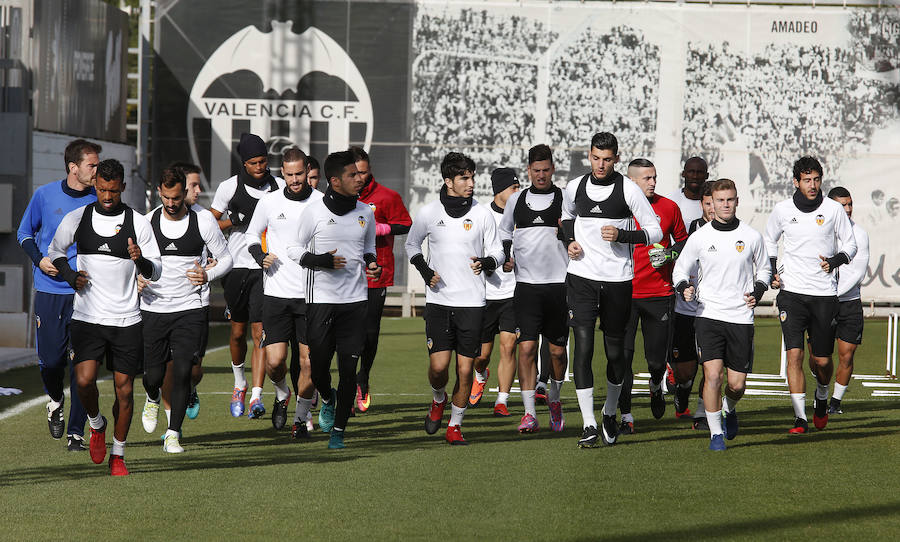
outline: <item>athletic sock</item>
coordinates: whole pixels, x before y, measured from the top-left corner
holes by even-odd
[[[240,365],[232,363],[232,368],[234,376],[234,387],[240,389],[247,389],[247,383],[244,372],[244,363],[238,364]]]
[[[530,414],[536,418],[535,399],[535,390],[521,390],[521,395],[525,411],[526,414]]]
[[[654,393],[658,391],[661,386],[662,382],[662,380],[659,382],[654,383],[654,382],[651,377],[649,381],[649,389],[651,393]]]
[[[818,400],[822,401],[827,400],[828,396],[828,386],[817,382],[816,394],[815,395]]]
[[[333,427],[332,429],[333,431],[344,432],[345,430],[345,428],[343,428]]]
[[[607,381],[607,394],[603,409],[603,414],[609,416],[615,416],[618,405],[618,402],[623,385],[621,384],[616,385],[611,382]]]
[[[252,401],[257,399],[261,399],[262,387],[253,387],[252,389],[250,401],[252,402]]]
[[[723,396],[723,409],[725,413],[729,413],[733,412],[737,404],[738,400],[732,399],[727,396]]]
[[[702,389],[701,392],[698,396],[697,406],[695,412],[695,417],[699,418],[700,417],[705,417],[706,413],[704,402],[702,398]]]
[[[805,393],[791,393],[790,396],[794,412],[796,418],[800,418],[804,420],[807,420],[805,409]]]
[[[594,412],[593,387],[590,388],[576,389],[576,393],[583,420],[583,427],[586,428],[590,426],[597,427],[597,424]]]
[[[286,378],[282,378],[279,382],[273,382],[276,393],[276,401],[282,401],[289,398],[290,394],[290,390],[286,382]]]
[[[850,385],[845,386],[835,382],[832,397],[837,400],[842,400],[844,394]]]
[[[436,403],[440,403],[446,400],[445,386],[438,389],[432,388],[433,396],[433,401]]]
[[[559,381],[551,378],[548,388],[547,392],[548,402],[552,403],[560,401],[560,394],[563,381]]]
[[[167,425],[170,423],[171,417],[171,409],[164,409],[165,415],[166,413]]]
[[[474,374],[475,378],[478,383],[481,384],[485,383],[487,376],[486,369],[485,372],[480,372],[476,370],[475,369]]]
[[[622,420],[623,422],[634,423],[634,419],[632,414],[630,413],[623,413],[622,416]]]
[[[495,402],[495,405],[500,404],[507,405],[509,394],[508,392],[498,392],[498,394],[497,398]]]
[[[125,441],[119,441],[113,437],[112,444],[111,455],[124,456],[125,445]]]
[[[166,438],[171,435],[172,436],[178,437],[179,436],[179,432],[173,429],[167,429],[166,434],[165,432],[164,438]]]
[[[311,409],[312,399],[306,399],[299,396],[297,398],[297,403],[294,420],[294,423],[305,423],[307,415]]]
[[[721,410],[713,412],[706,411],[706,418],[709,426],[711,437],[718,434],[723,434],[722,425],[722,411]]]
[[[89,422],[90,427],[95,430],[100,430],[103,426],[103,422],[102,415],[98,413],[96,417],[88,416]]]
[[[451,415],[449,423],[450,426],[460,426],[463,420],[465,414],[466,408],[464,407],[457,407],[451,403]]]
[[[48,405],[48,409],[51,411],[55,411],[56,410],[61,406],[62,402],[63,401],[56,401],[51,398]]]

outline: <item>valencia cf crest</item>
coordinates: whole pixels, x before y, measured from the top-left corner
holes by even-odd
[[[74,361],[75,356],[74,349],[70,348],[68,350],[68,357],[70,361]]]
[[[673,347],[672,350],[673,359],[674,357],[676,360],[679,356],[679,351],[677,347]]]
[[[433,346],[434,343],[433,342],[432,338],[428,337],[426,342],[427,348],[430,350]]]
[[[517,339],[520,337],[521,333],[520,327],[519,329],[518,326],[515,330],[515,334]]]
[[[739,240],[735,243],[735,247],[738,253],[742,253],[745,247],[745,243],[743,241]]]
[[[41,327],[41,319],[39,315],[37,315],[35,316],[36,320],[36,327],[39,328]]]
[[[570,320],[574,318],[574,315],[573,310],[570,309],[568,312],[569,318]]]
[[[782,310],[779,314],[779,319],[780,317],[781,322],[785,322],[787,318],[787,314],[786,311]]]
[[[817,225],[821,226],[822,225],[824,224],[825,219],[824,215],[820,214],[817,214],[815,218]]]
[[[366,223],[366,219],[362,216],[358,216],[358,222],[361,227],[364,228]]]
[[[466,231],[470,231],[473,225],[473,221],[470,219],[465,219],[463,223],[464,230]]]
[[[370,208],[371,208],[373,212],[375,211],[377,207],[375,203],[371,202],[369,203],[368,204]]]
[[[117,224],[115,227],[115,232],[117,235],[120,231],[122,227],[122,224]]]

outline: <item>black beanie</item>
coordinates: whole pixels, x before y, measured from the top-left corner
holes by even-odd
[[[243,163],[253,158],[260,156],[267,156],[268,152],[265,144],[261,138],[254,134],[246,133],[242,133],[238,147],[238,151]]]
[[[491,179],[494,195],[496,195],[513,185],[520,184],[516,171],[511,168],[496,168],[491,174]]]

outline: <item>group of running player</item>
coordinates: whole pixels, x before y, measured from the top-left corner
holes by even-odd
[[[398,194],[375,181],[368,154],[358,146],[328,155],[322,166],[295,146],[283,152],[281,178],[269,173],[267,145],[257,135],[243,134],[237,149],[242,165],[238,174],[219,183],[209,211],[198,205],[201,168],[178,162],[162,170],[156,187],[161,205],[143,217],[121,201],[126,175],[117,160],[99,160],[100,146],[82,139],[71,142],[65,152],[67,178],[38,188],[23,217],[17,238],[34,263],[37,344],[51,436],[61,438],[65,430],[63,380],[68,359],[71,383],[68,450],[83,450],[83,425],[90,422],[90,457],[97,464],[106,459],[106,418],[100,414],[96,381],[101,360],[111,369],[116,392],[110,473],[128,475],[123,456],[133,410],[133,380],[140,373],[146,397],[141,417],[144,430],[154,433],[161,405],[168,421],[162,449],[179,454],[183,419],[199,415],[199,384],[209,328],[209,282],[221,278],[231,327],[230,348],[234,378],[230,413],[244,416],[247,387],[251,388],[247,417],[259,419],[267,412],[261,397],[266,374],[276,390],[270,421],[277,430],[287,425],[290,398],[296,396],[292,438],[310,439],[314,402],[321,399],[318,423],[332,449],[343,448],[348,418],[370,407],[369,377],[376,354],[387,289],[394,281],[394,236],[406,234],[405,253],[426,284],[424,313],[432,402],[424,421],[428,435],[440,430],[448,400],[452,406],[445,437],[451,445],[467,444],[460,429],[467,407],[479,404],[485,392],[494,338],[501,335],[495,416],[509,417],[508,398],[517,372],[524,409],[518,432],[538,432],[537,399],[547,402],[552,432],[565,428],[559,392],[566,376],[569,327],[575,340],[572,367],[583,429],[578,446],[594,447],[635,431],[631,402],[636,331],[640,320],[650,380],[650,410],[656,419],[665,414],[663,379],[670,374],[676,417],[690,416],[689,399],[699,360],[705,370],[692,427],[710,429],[710,450],[721,450],[738,432],[737,404],[753,364],[753,310],[768,287],[780,288],[778,298],[795,419],[790,433],[806,433],[804,342],[810,343],[809,365],[817,380],[813,421],[822,430],[830,413],[839,412],[863,326],[859,287],[868,263],[868,237],[852,220],[852,200],[845,188],[835,188],[823,199],[821,164],[810,156],[797,160],[793,171],[794,197],[776,206],[763,236],[737,218],[738,194],[732,180],[708,181],[707,163],[697,156],[686,161],[683,188],[668,198],[655,194],[657,171],[649,159],[633,159],[624,176],[615,169],[619,156],[616,136],[604,132],[593,135],[589,152],[590,172],[556,187],[552,149],[543,143],[528,150],[528,187],[523,192],[515,169],[499,167],[490,174],[494,199],[487,207],[473,199],[476,164],[464,154],[450,152],[442,161],[440,193],[411,219]],[[592,359],[598,318],[607,359],[606,396],[599,424],[594,412]],[[827,403],[835,336],[841,356],[831,405]],[[248,322],[252,338],[250,386],[244,372]],[[451,396],[446,391],[454,350],[457,378]],[[339,384],[333,387],[330,368],[336,353]],[[784,237],[784,253],[777,267],[778,240]],[[546,376],[538,378],[539,351]],[[315,189],[324,174],[325,191]]]

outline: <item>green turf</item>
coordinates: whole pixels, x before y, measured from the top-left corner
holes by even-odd
[[[383,324],[382,341],[373,376],[373,408],[349,422],[345,451],[326,450],[327,436],[317,432],[311,442],[293,443],[287,430],[275,433],[269,420],[234,419],[227,413],[232,382],[226,350],[215,351],[206,360],[199,419],[185,421],[182,456],[168,456],[161,451],[159,434],[145,435],[139,420],[141,393],[126,453],[131,477],[110,479],[106,466],[91,463],[86,453],[72,454],[48,436],[42,405],[0,422],[0,504],[4,540],[88,539],[93,540],[255,540],[292,537],[302,539],[552,540],[807,539],[895,539],[900,531],[900,498],[892,493],[900,483],[900,412],[896,400],[876,400],[856,381],[845,398],[845,415],[833,416],[828,428],[799,438],[786,435],[792,416],[787,398],[746,398],[740,403],[741,431],[724,454],[707,451],[708,434],[692,431],[669,410],[663,420],[651,420],[647,398],[635,398],[636,435],[622,438],[617,446],[583,451],[574,446],[581,428],[572,384],[562,390],[567,428],[562,434],[550,433],[546,407],[539,407],[540,433],[524,437],[514,431],[522,412],[519,397],[511,397],[512,419],[492,418],[489,405],[495,394],[488,393],[484,406],[468,411],[463,428],[469,447],[448,447],[442,432],[428,437],[421,428],[429,397],[422,319],[388,319]],[[884,321],[867,321],[866,342],[858,353],[859,372],[883,373]],[[757,372],[777,372],[778,321],[766,319],[757,323]],[[15,379],[32,398],[41,392],[36,368],[15,371]],[[101,382],[101,408],[109,415],[111,383]],[[597,355],[594,375],[603,376],[605,362]],[[9,385],[11,373],[2,373],[0,385]],[[267,383],[266,406],[271,409],[271,385]]]

